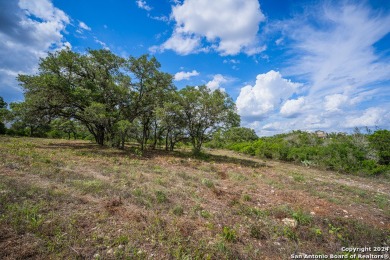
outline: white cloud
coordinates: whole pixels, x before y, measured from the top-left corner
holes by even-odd
[[[81,21],[79,21],[79,27],[84,30],[91,31],[91,28],[83,22]]]
[[[242,88],[236,103],[243,120],[245,125],[256,125],[256,130],[262,135],[267,135],[299,129],[311,131],[320,129],[328,131],[350,131],[352,127],[374,126],[390,128],[390,106],[388,102],[390,95],[389,89],[390,85],[390,62],[388,54],[389,48],[377,43],[390,33],[390,13],[377,11],[365,4],[355,4],[349,1],[334,5],[330,3],[313,6],[301,14],[296,14],[295,18],[274,23],[271,29],[280,28],[283,33],[276,38],[276,46],[282,46],[281,50],[286,50],[286,67],[281,69],[283,75],[306,84],[297,93],[299,97],[292,95],[290,90],[285,93],[274,92],[271,87],[263,87],[249,86]]]
[[[348,103],[349,98],[347,95],[339,94],[335,94],[331,95],[325,96],[324,106],[327,111],[340,111],[340,108]]]
[[[242,88],[236,102],[238,113],[244,118],[256,118],[259,120],[269,115],[279,109],[284,101],[286,101],[292,94],[297,92],[302,85],[299,83],[295,83],[290,80],[284,79],[280,73],[272,70],[267,73],[257,75],[255,86],[248,85]]]
[[[229,82],[229,79],[220,74],[215,74],[217,75],[214,75],[212,80],[207,83],[206,85],[209,89],[213,91],[217,89],[220,89],[221,91],[225,91],[225,89],[220,87],[223,84]]]
[[[310,19],[306,19],[301,16],[284,24],[286,36],[293,39],[295,43],[291,46],[296,55],[291,61],[293,65],[286,71],[290,74],[299,75],[312,82],[311,93],[328,95],[340,93],[339,87],[349,85],[355,88],[364,88],[370,84],[383,80],[389,80],[390,65],[389,60],[383,60],[375,51],[373,45],[390,32],[390,15],[385,16],[371,11],[368,7],[361,5],[338,5],[334,6],[326,5],[321,8],[315,8],[320,11],[305,17],[316,17],[315,26]]]
[[[165,50],[173,50],[179,54],[182,55],[187,55],[191,53],[204,52],[208,51],[204,48],[200,48],[201,40],[201,38],[194,35],[190,36],[191,35],[182,35],[184,34],[174,32],[172,36],[165,42],[160,46],[150,46],[149,51],[153,53],[158,52],[162,52]]]
[[[300,113],[303,112],[302,109],[305,102],[305,101],[304,97],[300,97],[297,99],[291,99],[286,101],[283,105],[280,110],[280,114],[283,116],[288,117],[292,117],[296,116]]]
[[[94,37],[94,41],[99,44],[104,48],[102,49],[110,50],[106,43],[100,40],[96,37]]]
[[[39,58],[47,56],[47,51],[60,49],[69,44],[63,40],[63,33],[66,27],[70,22],[70,18],[61,10],[53,6],[52,2],[48,0],[37,0],[35,1],[21,0],[19,1],[0,1],[0,58],[0,91],[6,99],[21,99],[21,91],[18,89],[16,81],[13,75],[19,73],[32,73],[36,70]],[[3,72],[8,71],[8,73]]]
[[[227,64],[225,63],[232,64],[238,64],[241,62],[239,60],[231,59],[226,59],[222,61],[224,62],[222,63],[224,63]]]
[[[190,36],[191,35],[185,35],[181,33],[174,32],[174,34],[161,46],[160,51],[167,49],[173,50],[182,55],[186,55],[191,53],[198,52],[200,51],[199,47],[201,42],[201,38],[194,35]]]
[[[192,77],[194,76],[198,76],[199,74],[200,73],[195,70],[191,71],[193,72],[186,72],[182,71],[177,73],[174,75],[174,79],[175,81],[188,80]]]
[[[347,118],[346,123],[345,123],[347,127],[362,127],[366,126],[371,127],[377,126],[382,124],[390,119],[389,117],[390,113],[386,113],[386,110],[384,109],[372,107],[364,111],[365,112],[361,115],[351,116]]]
[[[141,0],[137,0],[136,2],[138,7],[147,11],[151,11],[152,8],[145,2],[147,1]]]
[[[200,47],[201,39],[205,39],[216,51],[223,55],[235,55],[242,51],[251,54],[256,54],[264,49],[256,46],[257,42],[256,37],[259,27],[259,23],[265,20],[265,17],[261,11],[258,0],[222,0],[218,1],[198,0],[186,0],[181,4],[179,3],[172,7],[172,11],[171,18],[176,22],[176,26],[172,35],[165,43],[161,45],[161,50],[171,49],[180,54],[186,54],[198,52]],[[186,43],[185,52],[181,46],[181,43]]]

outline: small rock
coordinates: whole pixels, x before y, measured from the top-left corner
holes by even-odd
[[[285,225],[292,228],[296,228],[298,224],[296,220],[294,219],[288,218],[284,218],[282,221]]]
[[[94,254],[93,258],[98,259],[100,259],[100,255],[101,254],[97,253],[95,254]]]
[[[348,212],[349,211],[343,210],[343,211],[346,215]]]
[[[348,218],[350,216],[346,215],[345,214],[344,218]]]
[[[107,254],[112,255],[114,252],[112,248],[108,250],[107,253]]]
[[[118,246],[118,249],[123,249],[124,248],[124,244],[123,246],[122,244]]]
[[[279,246],[281,246],[281,243],[277,242],[274,242],[274,245]]]
[[[315,213],[316,212],[312,211],[311,210],[310,215],[315,215]]]

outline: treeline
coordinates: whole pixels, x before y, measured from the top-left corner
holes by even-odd
[[[286,134],[281,134],[270,137],[263,137],[254,141],[242,142],[229,141],[229,137],[222,138],[220,142],[210,144],[215,147],[222,147],[254,156],[265,158],[297,163],[345,173],[357,173],[373,175],[390,173],[390,131],[386,130],[378,130],[374,132],[368,131],[365,133],[356,128],[354,133],[350,135],[339,133],[332,133],[323,138],[318,137],[315,133],[310,133],[302,131],[296,131]]]
[[[183,141],[191,143],[195,152],[199,152],[203,144],[217,130],[239,126],[240,120],[233,101],[226,93],[219,90],[212,91],[205,86],[194,87],[190,85],[178,91],[172,82],[173,76],[161,71],[159,62],[155,58],[144,55],[137,58],[131,56],[126,59],[118,56],[107,50],[88,50],[86,54],[75,53],[68,48],[51,54],[39,62],[39,72],[34,75],[19,75],[17,79],[24,90],[25,102],[10,103],[10,111],[2,118],[7,118],[12,126],[6,131],[10,134],[57,137],[62,136],[81,138],[91,137],[100,145],[107,145],[123,148],[126,141],[133,140],[139,143],[141,149],[154,148],[162,142],[167,150],[172,150],[178,142]]]

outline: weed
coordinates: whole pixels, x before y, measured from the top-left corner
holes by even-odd
[[[388,197],[384,195],[380,194],[377,194],[374,198],[374,200],[379,209],[385,209],[385,207],[389,207],[390,205],[390,201]]]
[[[205,178],[203,179],[202,180],[202,184],[209,188],[213,188],[214,187],[214,183],[210,180]]]
[[[243,200],[246,201],[251,201],[252,200],[250,196],[248,194],[244,194],[242,197]]]
[[[9,204],[6,208],[7,214],[2,217],[8,216],[7,219],[14,227],[17,230],[21,232],[27,230],[33,231],[37,231],[43,223],[45,219],[44,219],[43,215],[39,213],[41,209],[41,205],[33,205],[29,203],[25,202],[22,204],[15,203],[13,204]]]
[[[303,174],[295,172],[292,173],[293,180],[297,182],[301,182],[305,181],[305,176],[304,178]]]
[[[312,220],[312,216],[310,214],[306,213],[301,210],[298,211],[293,213],[292,212],[292,216],[298,223],[298,224],[302,225],[306,225],[310,224]]]
[[[155,193],[156,199],[158,203],[164,203],[168,201],[167,195],[162,191],[156,191]]]
[[[296,232],[292,228],[288,227],[284,227],[283,232],[284,236],[291,240],[292,241],[298,241],[298,236]]]
[[[242,174],[240,173],[232,173],[231,175],[231,179],[235,180],[236,181],[244,181],[248,180],[248,178]]]
[[[174,215],[178,216],[182,216],[184,214],[184,210],[182,206],[180,205],[176,205],[173,209],[172,211]]]
[[[333,226],[330,222],[328,225],[329,229],[329,234],[335,235],[338,239],[343,240],[343,235],[341,231],[343,230],[339,227],[337,227]]]
[[[104,187],[104,183],[102,181],[95,179],[91,180],[73,180],[72,184],[77,188],[86,193],[98,193],[102,191]]]
[[[235,242],[237,239],[237,235],[235,230],[229,227],[225,226],[223,229],[222,233],[222,237],[228,242]]]
[[[259,225],[251,225],[250,228],[250,235],[252,238],[259,239],[266,239],[267,237],[267,235],[265,231],[264,232],[264,227]]]
[[[211,217],[211,213],[210,213],[206,210],[202,210],[201,209],[200,214],[202,217],[207,219]]]

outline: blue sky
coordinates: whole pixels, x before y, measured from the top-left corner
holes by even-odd
[[[312,131],[320,129],[327,131],[349,131],[355,127],[390,128],[390,0],[356,1],[235,0],[120,0],[114,1],[66,0],[11,0],[0,2],[0,94],[8,103],[23,100],[23,94],[15,79],[18,73],[32,74],[37,72],[39,58],[45,57],[48,51],[58,50],[67,46],[78,52],[83,52],[88,48],[106,48],[123,57],[138,56],[146,53],[156,56],[162,66],[162,70],[175,76],[175,85],[179,88],[189,85],[205,84],[212,89],[223,88],[235,101],[244,126],[254,128],[259,135],[270,135],[298,129]]]

